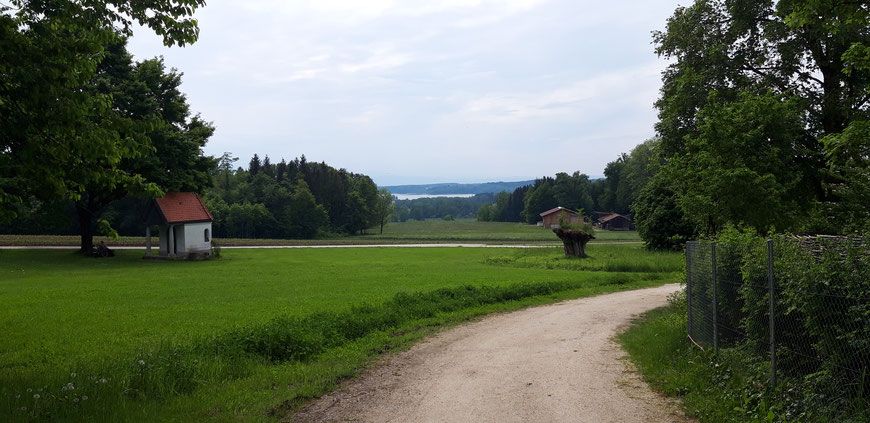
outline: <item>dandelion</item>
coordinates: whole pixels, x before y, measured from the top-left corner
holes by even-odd
[[[21,398],[20,397],[20,394],[16,394],[15,397],[17,399]]]
[[[35,394],[34,393],[33,398],[38,400],[40,398],[40,394]]]
[[[107,383],[107,379],[105,378],[101,378],[98,383],[105,384]]]
[[[76,403],[79,402],[79,398],[74,398],[73,401],[74,402]]]
[[[139,360],[138,363],[140,366],[144,366],[145,364],[144,360]]]
[[[32,388],[27,388],[27,392],[29,393],[32,392]]]
[[[199,364],[198,363],[198,360],[194,360],[193,363],[195,365]]]
[[[71,379],[72,378],[75,378],[77,374],[74,372],[70,374]]]
[[[88,396],[84,395],[86,396],[82,396],[82,400],[85,401],[88,399]]]

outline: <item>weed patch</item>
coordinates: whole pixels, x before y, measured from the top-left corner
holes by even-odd
[[[558,249],[534,249],[516,250],[511,253],[487,257],[484,260],[484,264],[522,268],[551,269],[581,271],[623,272],[679,272],[685,267],[682,254],[671,252],[650,251],[638,246],[595,245],[591,243],[587,248],[588,258],[564,257]]]

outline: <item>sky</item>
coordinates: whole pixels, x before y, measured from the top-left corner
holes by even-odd
[[[666,62],[655,55],[651,32],[662,28],[679,3],[667,0],[607,1],[567,0],[243,0],[212,0],[195,14],[200,26],[200,40],[184,48],[163,46],[161,39],[148,29],[137,28],[128,46],[137,60],[163,55],[166,65],[184,73],[182,86],[192,110],[217,127],[204,152],[215,157],[229,151],[245,168],[252,155],[269,156],[273,163],[305,154],[307,159],[371,176],[378,185],[528,180],[561,172],[602,175],[606,163],[654,135],[656,112],[654,108]]]

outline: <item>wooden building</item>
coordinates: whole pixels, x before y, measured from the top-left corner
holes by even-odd
[[[581,219],[578,213],[569,209],[561,207],[557,207],[540,213],[542,220],[542,226],[549,228],[558,228],[559,226],[560,220],[564,220],[566,223],[575,224],[581,223]]]
[[[609,230],[633,230],[634,226],[631,218],[630,217],[614,213],[599,217],[598,224],[602,229]]]
[[[156,224],[159,229],[159,252],[158,257],[173,258],[195,258],[208,257],[211,253],[212,223],[214,219],[198,194],[191,192],[179,192],[175,193],[167,193],[164,197],[156,199],[146,226],[146,257],[152,257],[151,225]]]

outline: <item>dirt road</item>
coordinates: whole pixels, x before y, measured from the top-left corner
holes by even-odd
[[[335,392],[322,398],[293,417],[293,421],[331,422],[337,421],[389,422],[687,422],[674,403],[652,392],[622,359],[623,353],[611,338],[637,314],[666,304],[666,296],[680,288],[674,284],[656,288],[623,292],[570,301],[493,316],[443,332],[409,350],[387,358]]]

